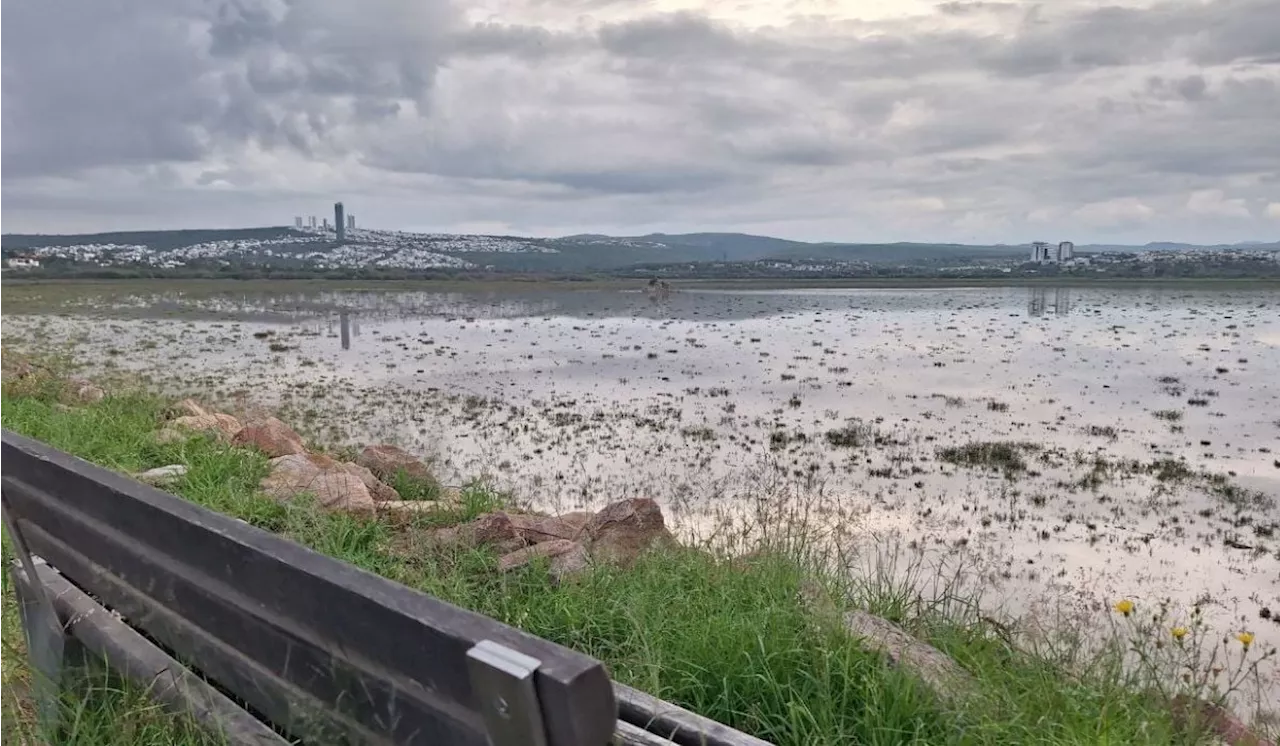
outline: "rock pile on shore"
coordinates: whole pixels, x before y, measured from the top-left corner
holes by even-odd
[[[593,561],[628,566],[650,548],[676,546],[657,502],[641,497],[614,502],[597,512],[578,512],[552,516],[509,509],[485,513],[465,523],[417,530],[413,516],[457,510],[461,499],[460,490],[441,488],[427,465],[415,456],[392,444],[365,446],[354,462],[341,461],[325,453],[309,452],[301,436],[276,417],[263,417],[243,424],[232,415],[212,411],[187,398],[159,434],[162,441],[181,439],[191,432],[203,432],[235,445],[255,449],[270,457],[270,472],[259,484],[264,494],[280,501],[311,494],[324,509],[364,515],[380,514],[410,530],[396,532],[392,550],[405,555],[428,550],[488,548],[499,553],[498,568],[505,573],[543,559],[548,560],[551,577],[558,582],[586,569]],[[404,500],[392,484],[400,480],[430,487],[437,500]],[[160,473],[145,481],[159,482]]]

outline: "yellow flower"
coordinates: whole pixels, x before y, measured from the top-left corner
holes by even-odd
[[[1247,650],[1251,645],[1255,638],[1254,633],[1243,631],[1236,634],[1235,638],[1242,644],[1243,648]]]
[[[1135,605],[1130,599],[1122,599],[1114,604],[1113,608],[1118,612],[1127,617],[1133,612]]]
[[[1172,636],[1178,641],[1181,642],[1189,632],[1188,628],[1184,626],[1177,626],[1171,629]]]

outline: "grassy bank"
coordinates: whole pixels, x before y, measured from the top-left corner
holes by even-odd
[[[202,436],[162,444],[156,437],[171,403],[144,392],[116,393],[96,403],[68,407],[58,402],[58,387],[36,377],[5,385],[0,412],[5,427],[114,470],[131,473],[169,464],[186,464],[189,472],[169,489],[186,499],[285,536],[314,549],[602,659],[616,679],[783,746],[833,744],[1190,744],[1208,741],[1176,727],[1166,699],[1137,681],[1120,662],[1123,650],[1109,650],[1065,670],[1061,661],[1019,651],[967,600],[885,576],[832,575],[784,525],[775,536],[787,536],[747,564],[692,548],[650,553],[628,570],[598,565],[576,582],[551,587],[541,566],[503,575],[495,571],[496,556],[485,550],[404,549],[417,533],[437,524],[461,522],[500,505],[502,497],[477,484],[467,488],[461,508],[409,525],[323,512],[301,502],[279,503],[256,492],[268,465],[263,455]],[[849,636],[833,617],[810,602],[817,586],[840,608],[866,608],[897,623],[958,661],[971,678],[963,697],[941,697]],[[186,722],[163,715],[128,690],[99,690],[68,701],[95,724],[83,739],[58,739],[59,743],[207,743]],[[26,672],[18,627],[14,622],[11,582],[5,573],[5,742],[34,743],[30,702],[22,696]]]

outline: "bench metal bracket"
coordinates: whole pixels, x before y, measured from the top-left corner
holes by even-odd
[[[490,640],[483,640],[467,651],[467,661],[470,680],[477,700],[477,704],[484,718],[490,742],[493,746],[547,746],[545,726],[534,678],[541,661]]]
[[[6,506],[0,500],[0,513],[6,533],[13,544],[26,583],[14,583],[19,595],[19,609],[28,647],[28,653],[36,674],[32,686],[37,704],[38,719],[43,729],[52,734],[61,721],[61,704],[60,691],[67,635],[45,586],[36,571],[36,564],[47,565],[43,559],[32,555],[17,525]]]

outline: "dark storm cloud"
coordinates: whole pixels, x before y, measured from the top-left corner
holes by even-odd
[[[344,115],[342,97],[352,98],[361,115],[392,109],[403,99],[426,103],[443,47],[436,41],[449,14],[437,3],[364,2],[359,9],[337,1],[310,3],[225,2],[215,6],[192,0],[113,4],[49,0],[6,5],[3,29],[3,155],[8,174],[19,176],[63,174],[101,166],[201,160],[224,146],[254,142],[265,147],[291,147],[308,154],[331,133],[331,120]]]

